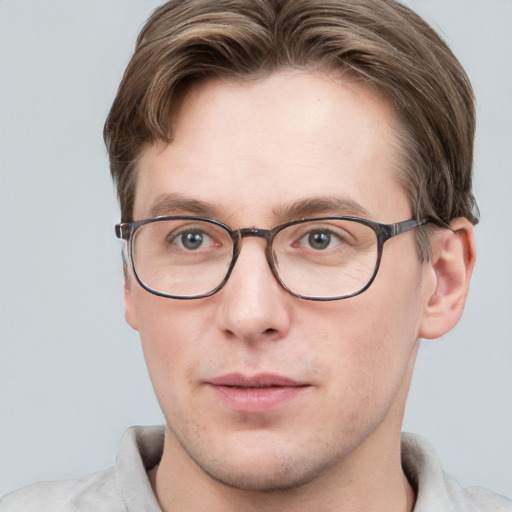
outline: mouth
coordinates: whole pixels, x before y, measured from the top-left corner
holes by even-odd
[[[286,404],[303,393],[310,385],[283,376],[272,374],[261,374],[250,376],[234,373],[213,378],[206,383],[223,405],[234,411],[254,414],[272,411]]]

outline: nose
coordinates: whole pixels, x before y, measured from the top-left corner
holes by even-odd
[[[293,297],[283,289],[274,276],[270,268],[265,255],[265,240],[256,238],[247,238],[243,241],[241,250],[228,282],[217,295],[221,304],[219,310],[217,318],[218,326],[227,336],[248,342],[255,342],[261,340],[277,340],[286,336],[290,326],[290,308]]]

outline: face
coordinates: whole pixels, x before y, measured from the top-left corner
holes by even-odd
[[[144,290],[128,276],[125,295],[127,321],[140,332],[150,376],[167,423],[166,452],[182,465],[202,470],[202,474],[235,487],[260,490],[293,487],[348,468],[397,443],[425,304],[432,287],[425,268],[417,259],[413,233],[406,233],[386,243],[379,273],[371,287],[361,295],[341,301],[315,302],[292,297],[278,284],[266,262],[263,239],[246,238],[229,282],[215,295],[197,300],[177,300],[157,297]],[[360,83],[319,73],[283,71],[258,81],[242,83],[217,79],[195,86],[186,97],[176,119],[173,144],[158,143],[147,149],[140,160],[134,214],[136,220],[159,215],[187,214],[212,217],[234,228],[256,227],[268,229],[295,218],[329,215],[358,215],[389,224],[411,218],[409,201],[396,180],[397,157],[394,112],[384,100]]]

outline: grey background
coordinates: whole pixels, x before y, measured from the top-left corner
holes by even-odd
[[[153,0],[0,0],[0,416],[0,494],[37,480],[73,478],[113,464],[122,433],[128,425],[162,423],[162,418],[147,376],[137,335],[124,325],[119,244],[111,228],[119,217],[101,137],[102,124],[134,44],[135,36],[152,9],[161,2]],[[511,209],[512,165],[510,156],[512,125],[512,2],[508,0],[410,0],[410,4],[443,33],[471,76],[478,100],[479,126],[476,149],[476,190],[483,218],[477,229],[478,262],[465,317],[459,326],[441,341],[423,343],[407,411],[404,429],[426,435],[435,446],[447,470],[465,485],[479,484],[512,498],[512,273]]]

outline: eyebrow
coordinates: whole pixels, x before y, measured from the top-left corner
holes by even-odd
[[[321,215],[357,216],[367,218],[371,217],[367,209],[357,202],[347,196],[324,196],[326,197],[306,198],[272,209],[273,215],[282,222],[295,219]],[[158,196],[149,209],[149,216],[154,217],[177,214],[188,215],[195,215],[212,218],[225,217],[228,212],[227,208],[208,202],[186,197],[179,194],[171,193]]]
[[[190,198],[182,195],[172,193],[170,194],[163,194],[157,197],[152,204],[149,210],[150,217],[155,217],[164,215],[179,214],[187,214],[208,217],[214,217],[218,209],[211,203]]]
[[[355,216],[367,218],[371,217],[369,211],[359,203],[348,197],[344,196],[325,196],[327,197],[308,198],[294,202],[288,205],[274,209],[274,213],[278,218],[291,219],[305,218],[317,215]]]

